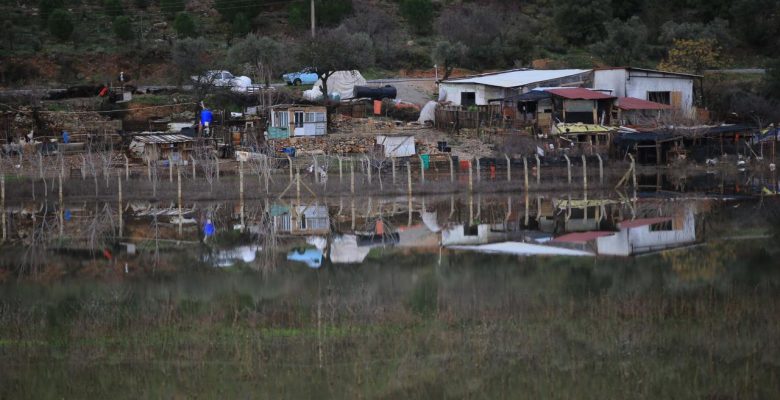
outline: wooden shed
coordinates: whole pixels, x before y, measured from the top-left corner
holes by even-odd
[[[142,159],[146,163],[156,163],[162,160],[166,160],[171,159],[174,163],[181,164],[185,164],[193,149],[194,143],[194,139],[185,135],[177,134],[172,135],[162,134],[145,134],[133,136],[129,149],[132,156]]]

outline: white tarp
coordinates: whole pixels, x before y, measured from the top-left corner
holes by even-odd
[[[419,116],[418,121],[419,123],[423,124],[429,121],[432,123],[435,123],[435,111],[438,103],[434,101],[428,101],[422,109]]]
[[[341,100],[350,99],[354,97],[353,91],[355,86],[366,86],[367,82],[357,69],[350,71],[337,71],[327,79],[327,88],[330,94],[339,93]],[[318,100],[322,95],[322,81],[318,80],[314,85],[312,89],[304,92],[304,98],[311,100]]]
[[[362,263],[365,259],[370,251],[370,247],[359,247],[357,244],[357,236],[348,234],[344,235],[336,236],[332,239],[330,257],[331,262],[335,264],[353,264]]]
[[[416,152],[414,136],[395,136],[377,135],[376,140],[377,144],[382,145],[384,149],[384,157],[409,157],[415,155]]]

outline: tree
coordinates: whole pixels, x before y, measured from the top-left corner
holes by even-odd
[[[750,45],[770,50],[776,49],[779,42],[775,39],[780,31],[780,4],[775,0],[740,0],[734,2],[731,8],[731,12],[738,35]]]
[[[315,0],[315,14],[317,26],[329,27],[336,26],[345,18],[352,13],[353,9],[352,0]],[[288,17],[290,24],[296,27],[301,28],[308,26],[310,22],[310,0],[298,0],[291,3],[288,8]]]
[[[402,42],[399,38],[400,34],[397,28],[397,24],[394,17],[382,8],[363,2],[357,2],[355,5],[355,11],[354,15],[344,21],[344,26],[352,33],[357,33],[361,32],[367,34],[371,39],[376,50],[377,63],[383,66],[391,68],[398,65],[399,52],[401,51]]]
[[[64,41],[69,39],[72,33],[74,28],[71,15],[70,13],[62,9],[56,9],[50,14],[48,22],[48,27],[51,34],[57,38]]]
[[[533,42],[528,35],[535,29],[535,22],[510,6],[494,4],[483,5],[469,4],[461,7],[452,7],[442,12],[435,24],[437,32],[445,39],[452,43],[461,42],[468,50],[465,66],[478,69],[485,68],[507,67],[516,64],[516,60],[525,61],[530,61],[533,50]]]
[[[344,26],[338,28],[320,30],[317,36],[306,45],[302,47],[302,51],[299,57],[302,62],[315,66],[319,77],[322,81],[322,92],[327,98],[327,79],[334,73],[341,70],[353,70],[372,66],[375,61],[371,39],[364,33],[350,34]]]
[[[432,32],[434,12],[433,4],[431,0],[401,0],[399,11],[416,33],[425,35]]]
[[[184,11],[185,7],[183,0],[160,0],[160,11],[166,14],[168,18],[173,18],[180,12]]]
[[[609,2],[605,0],[584,1],[580,0],[562,0],[555,3],[554,10],[554,21],[560,35],[568,42],[575,45],[581,45],[601,40],[605,33],[604,25],[600,22],[609,20],[611,16],[610,13]]]
[[[674,45],[669,51],[667,58],[660,63],[658,68],[662,70],[701,74],[705,69],[716,68],[721,68],[726,64],[721,57],[720,49],[713,39],[701,39],[699,40],[675,40]]]
[[[120,0],[104,0],[103,5],[104,11],[106,15],[115,17],[123,14],[123,9],[122,4]]]
[[[219,13],[223,20],[230,23],[234,23],[236,18],[239,14],[243,14],[245,19],[249,20],[256,16],[260,10],[260,4],[263,1],[258,1],[242,2],[238,3],[234,0],[214,0],[214,7]]]
[[[38,4],[39,14],[41,26],[47,26],[51,14],[54,10],[63,8],[64,4],[63,0],[40,0]]]
[[[134,32],[133,32],[131,19],[127,16],[120,16],[115,19],[113,23],[113,30],[117,38],[124,41],[130,41],[134,36]]]
[[[234,37],[243,37],[247,35],[251,30],[251,25],[250,21],[244,13],[237,13],[234,18],[232,23],[231,30]]]
[[[250,34],[231,47],[228,53],[228,59],[234,64],[249,64],[256,82],[264,82],[266,87],[270,87],[270,80],[279,69],[286,66],[287,56],[288,53],[281,43],[269,37]]]
[[[171,61],[178,74],[179,83],[189,79],[195,77],[193,84],[197,99],[203,99],[208,92],[213,86],[213,77],[204,73],[212,67],[212,61],[210,58],[210,49],[206,40],[202,38],[184,38],[176,41],[172,48]]]
[[[607,31],[607,37],[603,40],[591,46],[591,50],[604,61],[612,66],[627,66],[646,59],[648,50],[647,41],[647,28],[638,17],[635,16],[624,22],[618,19],[604,24]]]
[[[448,79],[454,68],[454,67],[462,62],[466,55],[467,50],[466,46],[459,42],[455,43],[454,44],[445,40],[437,42],[433,50],[433,61],[443,67],[445,72],[443,77],[440,79],[444,80]]]
[[[188,13],[184,12],[180,12],[176,17],[173,24],[173,28],[177,33],[180,38],[196,37],[196,27],[195,23],[193,19]]]

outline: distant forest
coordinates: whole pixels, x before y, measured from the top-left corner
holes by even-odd
[[[19,0],[0,0],[2,36],[0,43],[0,83],[6,86],[40,81],[75,82],[96,77],[80,64],[101,62],[136,66],[137,75],[163,80],[173,71],[184,71],[175,64],[177,45],[186,40],[200,42],[193,49],[209,52],[210,67],[241,68],[255,76],[277,80],[282,70],[298,68],[307,64],[339,65],[339,60],[327,62],[316,59],[317,48],[350,49],[360,54],[341,64],[387,76],[401,69],[431,69],[435,63],[445,74],[456,68],[477,71],[522,67],[550,68],[616,66],[628,65],[701,74],[710,70],[737,68],[768,68],[768,74],[758,79],[744,79],[736,87],[709,89],[723,91],[741,90],[769,98],[778,92],[777,53],[780,48],[780,0],[527,0],[315,0],[317,39],[310,38],[310,0],[41,0],[29,3]],[[236,47],[263,40],[262,53],[273,55],[273,60],[246,59]],[[331,48],[323,37],[336,40]]]

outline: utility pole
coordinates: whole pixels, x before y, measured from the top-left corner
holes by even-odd
[[[315,4],[314,0],[310,0],[310,4],[311,28],[311,36],[313,40],[315,37]]]

